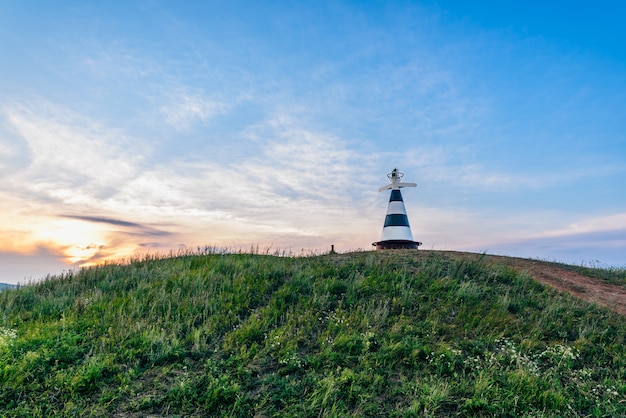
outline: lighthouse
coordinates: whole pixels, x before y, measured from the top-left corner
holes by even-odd
[[[417,187],[416,183],[407,183],[401,181],[404,175],[396,167],[387,176],[391,183],[379,188],[379,192],[386,190],[391,190],[391,193],[380,241],[373,243],[377,250],[390,249],[417,249],[423,243],[414,241],[407,215],[400,188],[407,187]]]

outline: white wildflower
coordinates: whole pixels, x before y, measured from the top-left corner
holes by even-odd
[[[0,327],[0,347],[5,346],[7,346],[14,341],[17,337],[17,333],[15,330],[8,328]]]

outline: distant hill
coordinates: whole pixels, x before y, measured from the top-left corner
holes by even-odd
[[[14,288],[16,287],[16,285],[4,283],[0,283],[0,291],[2,290]]]
[[[191,417],[304,417],[543,416],[626,416],[626,322],[620,307],[626,282],[623,270],[601,270],[477,254],[428,251],[392,250],[302,257],[279,257],[250,254],[200,254],[161,259],[150,257],[123,265],[108,265],[68,273],[0,295],[0,416]],[[570,294],[589,295],[592,303]],[[604,292],[618,291],[611,300]]]

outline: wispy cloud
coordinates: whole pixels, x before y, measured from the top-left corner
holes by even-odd
[[[136,175],[145,156],[146,144],[140,146],[118,130],[108,128],[69,109],[41,100],[35,100],[5,104],[0,113],[13,135],[26,144],[24,166],[13,172],[4,172],[0,193],[3,197],[0,206],[7,215],[0,226],[4,241],[0,249],[29,253],[42,246],[64,254],[68,263],[83,263],[102,253],[113,255],[132,251],[133,245],[125,245],[122,250],[112,248],[112,242],[116,239],[109,226],[116,218],[79,216],[58,217],[55,212],[62,211],[88,213],[123,209],[116,202],[116,195],[125,184]],[[133,231],[122,231],[128,233],[157,235],[160,231],[129,224],[118,223],[118,227],[133,227]],[[20,245],[9,245],[15,241]]]
[[[91,222],[102,223],[119,226],[138,228],[144,228],[139,224],[134,222],[130,222],[116,219],[94,216],[70,215],[60,215],[60,217],[72,219],[76,219]]]
[[[485,220],[481,220],[483,224],[488,226],[489,230],[485,236],[478,236],[474,244],[468,242],[465,249],[531,257],[535,257],[540,254],[545,258],[551,257],[562,261],[576,263],[587,260],[595,259],[613,265],[624,265],[626,261],[623,255],[623,249],[626,244],[626,213],[620,213],[603,216],[582,218],[572,213],[555,213],[549,214],[531,213],[527,216],[535,220],[519,221],[522,225],[517,225],[515,217],[500,219],[494,225]],[[507,230],[511,231],[511,226],[515,227],[512,232],[505,234]],[[509,223],[508,230],[505,226]],[[496,231],[504,227],[502,231]]]
[[[119,40],[106,41],[89,38],[83,38],[59,46],[69,59],[71,63],[81,70],[99,78],[120,81],[126,81],[143,78],[159,73],[161,69],[157,62],[138,50]]]
[[[8,124],[28,146],[29,158],[27,166],[5,178],[4,188],[26,191],[43,200],[52,200],[70,203],[93,203],[97,197],[103,198],[136,174],[137,165],[146,153],[146,146],[140,152],[126,135],[113,129],[107,128],[68,109],[40,100],[35,102],[15,103],[4,106],[2,110]]]
[[[172,232],[160,229],[154,227],[133,222],[105,217],[95,216],[73,215],[60,215],[61,218],[73,219],[88,222],[101,223],[116,226],[123,227],[124,234],[129,235],[155,237],[166,237],[174,235]]]
[[[249,141],[255,142],[258,153],[244,156],[238,164],[206,158],[190,157],[145,166],[144,141],[134,139],[62,107],[44,102],[5,106],[4,114],[11,127],[28,146],[30,158],[27,166],[8,178],[3,187],[4,192],[52,205],[44,210],[32,225],[23,229],[31,249],[43,242],[54,242],[68,254],[69,259],[85,263],[143,248],[175,246],[181,244],[225,242],[232,244],[271,242],[306,247],[327,246],[328,239],[349,242],[350,228],[358,229],[360,206],[352,190],[367,187],[355,180],[368,171],[367,158],[361,159],[337,136],[307,127],[297,120],[283,114],[249,129],[246,134]],[[143,224],[140,219],[150,219],[150,225]],[[59,210],[67,212],[54,219]],[[164,229],[155,225],[170,225]]]
[[[314,197],[330,201],[337,199],[337,191],[343,191],[346,197],[352,195],[346,192],[349,186],[361,187],[356,181],[367,168],[357,163],[366,164],[367,158],[363,158],[347,147],[343,139],[334,135],[306,127],[286,114],[280,114],[271,119],[266,124],[257,127],[254,137],[257,141],[261,139],[263,143],[261,156],[249,159],[241,168],[256,181],[274,189],[277,194],[295,194],[299,197]]]
[[[559,170],[554,170],[553,167],[519,169],[515,167],[503,168],[498,164],[494,164],[489,161],[481,161],[476,156],[475,147],[470,146],[458,147],[448,145],[446,146],[424,146],[412,147],[403,152],[387,153],[383,154],[386,159],[395,159],[410,167],[414,167],[422,176],[432,183],[442,184],[450,188],[461,188],[500,193],[515,190],[537,190],[574,185],[584,179],[596,179],[626,172],[626,168],[622,165],[610,164],[592,164],[580,166],[563,167]]]
[[[4,143],[0,143],[0,157],[11,157],[17,154],[17,150],[10,144]]]
[[[194,93],[184,91],[171,94],[167,101],[167,105],[162,105],[160,109],[166,123],[179,131],[188,131],[197,123],[205,123],[209,121],[217,115],[225,113],[230,107],[230,105],[220,101],[211,99],[199,92]]]
[[[362,187],[353,176],[354,164],[350,153],[339,138],[298,127],[296,123],[271,127],[273,141],[264,141],[259,147],[261,155],[251,156],[238,164],[212,161],[173,161],[166,166],[146,171],[128,183],[120,195],[127,203],[152,216],[158,216],[156,210],[163,216],[178,217],[178,222],[215,231],[215,235],[255,241],[265,234],[283,235],[283,241],[288,241],[291,236],[318,235],[332,225],[338,226],[351,217],[353,197],[350,187]]]
[[[626,229],[626,213],[618,213],[609,215],[593,217],[586,217],[571,223],[561,228],[549,230],[544,232],[540,237],[565,237],[573,235],[596,234],[603,234],[607,233],[606,237],[623,234]],[[626,239],[626,235],[622,235],[622,239]]]

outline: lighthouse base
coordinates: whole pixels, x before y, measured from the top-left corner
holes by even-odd
[[[381,241],[371,244],[376,247],[376,250],[397,249],[417,249],[423,243],[414,241],[402,240],[389,240],[385,241]]]

